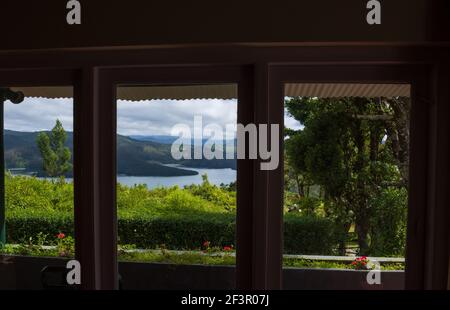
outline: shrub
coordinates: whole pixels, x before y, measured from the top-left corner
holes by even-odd
[[[332,221],[325,218],[314,216],[303,216],[286,214],[285,218],[284,229],[284,251],[288,254],[306,254],[329,255],[334,254],[338,244],[340,234]]]
[[[7,213],[8,212],[25,209],[31,212],[36,211],[56,212],[63,211],[73,211],[73,201],[74,197],[73,192],[73,184],[71,183],[65,182],[63,178],[55,180],[44,180],[33,177],[19,176],[13,176],[10,174],[5,174],[5,201]]]
[[[231,190],[232,184],[229,189],[223,185],[219,187],[210,183],[206,174],[202,175],[203,183],[200,185],[193,184],[185,187],[185,190],[198,197],[200,197],[207,201],[211,202],[227,211],[235,211],[236,207],[236,195],[235,191]]]
[[[230,214],[199,213],[189,216],[178,215],[166,216],[138,216],[118,217],[118,238],[120,244],[134,244],[139,248],[156,248],[163,246],[169,249],[200,249],[204,241],[208,240],[212,245],[221,247],[235,245],[235,216]],[[337,244],[337,235],[333,225],[329,220],[317,217],[293,216],[288,215],[285,220],[284,249],[286,253],[295,254],[333,254]],[[36,236],[41,232],[50,236],[54,236],[60,232],[64,232],[68,236],[73,236],[73,217],[69,214],[60,214],[46,215],[41,213],[40,215],[35,214],[31,215],[21,212],[7,218],[8,243],[22,243],[30,237]],[[49,244],[53,244],[56,242],[50,239]]]
[[[211,185],[205,176],[202,185],[193,185],[182,189],[178,187],[160,188],[149,190],[144,184],[130,187],[118,184],[117,191],[118,225],[118,239],[120,244],[134,244],[140,248],[157,248],[163,245],[169,249],[200,249],[206,239],[214,248],[235,245],[235,192]],[[46,243],[56,245],[55,236],[62,231],[67,237],[74,237],[73,210],[73,185],[61,179],[53,181],[7,175],[6,182],[7,212],[6,221],[9,243],[29,243],[29,237],[35,238],[41,233],[52,237]],[[331,221],[318,217],[287,214],[285,218],[285,249],[286,253],[305,254],[332,254],[336,246],[336,232]]]
[[[17,212],[13,214],[9,214],[6,219],[7,239],[8,243],[27,243],[30,238],[35,238],[41,233],[50,236],[54,236],[60,232],[63,232],[67,235],[73,236],[74,230],[73,217],[69,214],[60,213],[54,214],[46,214],[42,212],[29,213],[21,212]],[[56,245],[56,238],[49,238],[45,241],[49,244]]]
[[[370,253],[374,256],[404,256],[405,252],[406,240],[407,202],[407,190],[404,188],[392,188],[381,191],[381,194],[376,196],[371,199],[371,203],[375,216],[371,216],[371,244]]]
[[[124,219],[119,218],[119,242],[123,244],[134,244],[138,247],[143,248],[156,248],[163,245],[168,248],[173,249],[200,249],[205,240],[216,246],[223,246],[231,244],[235,244],[235,225],[234,216],[226,215],[216,216],[209,214],[204,214],[203,216],[199,215],[187,217],[179,216],[139,217]]]

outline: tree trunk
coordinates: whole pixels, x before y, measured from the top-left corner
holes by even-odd
[[[365,155],[366,151],[365,138],[363,134],[363,130],[361,121],[357,121],[354,130],[354,139],[357,152],[357,158],[354,167],[354,171],[358,176],[356,180],[354,197],[355,227],[358,239],[359,250],[360,254],[365,255],[367,254],[369,247],[367,239],[368,239],[369,225],[369,215],[367,201],[367,194],[365,190],[366,180],[360,175],[366,165]],[[361,104],[360,108],[364,108]]]
[[[305,196],[304,185],[302,181],[300,181],[300,178],[298,174],[296,174],[295,179],[297,187],[297,191],[299,198],[301,198]]]
[[[358,216],[356,223],[355,228],[357,235],[359,250],[359,255],[368,255],[369,253],[368,235],[369,229],[369,221],[368,217],[364,216]]]

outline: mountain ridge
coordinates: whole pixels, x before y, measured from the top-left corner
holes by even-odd
[[[189,170],[189,167],[194,168],[212,168],[216,169],[225,168],[229,168],[236,169],[236,160],[178,160],[172,158],[170,150],[172,143],[161,143],[153,141],[145,141],[136,139],[131,136],[117,135],[117,173],[121,175],[138,176],[182,176],[197,175],[198,171]],[[38,148],[36,142],[37,135],[41,132],[50,132],[48,131],[40,131],[28,132],[16,131],[5,129],[4,134],[5,156],[5,165],[6,169],[20,168],[25,168],[25,173],[34,173],[40,176],[46,176],[42,168],[42,159]],[[73,132],[67,131],[67,137],[66,146],[70,149],[73,155]],[[179,164],[183,167],[166,166],[169,164]],[[71,177],[73,173],[69,173],[65,176]],[[156,136],[155,140],[164,136]]]

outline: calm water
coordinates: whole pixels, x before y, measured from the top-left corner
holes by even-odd
[[[236,181],[236,171],[229,168],[223,169],[210,169],[181,167],[184,169],[197,171],[200,174],[192,176],[174,176],[170,177],[152,176],[118,176],[117,178],[118,182],[124,185],[131,186],[138,184],[146,184],[149,189],[157,187],[169,187],[177,185],[181,187],[193,184],[202,184],[202,175],[207,173],[209,182],[216,185],[220,185],[221,183],[228,184]],[[72,182],[72,178],[66,178],[66,181]]]
[[[225,169],[212,169],[190,168],[183,167],[183,169],[189,170],[193,170],[199,172],[199,175],[189,176],[183,176],[161,177],[147,176],[143,177],[135,176],[118,176],[117,178],[118,182],[124,185],[132,186],[136,184],[146,184],[149,189],[157,187],[168,187],[177,185],[181,187],[192,184],[202,184],[202,179],[201,175],[207,173],[209,182],[216,185],[220,185],[221,183],[228,184],[232,182],[236,181],[236,171],[229,168]]]

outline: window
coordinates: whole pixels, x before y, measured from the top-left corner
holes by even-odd
[[[409,162],[409,120],[411,101],[409,94],[409,85],[321,84],[287,84],[285,90],[285,127],[284,257],[283,262],[284,267],[293,267],[289,272],[293,273],[296,268],[335,268],[347,270],[403,270],[406,242],[406,228],[408,204]],[[318,286],[313,288],[364,288],[365,280],[356,276],[351,283],[336,283],[325,281],[327,287]],[[386,277],[385,288],[403,281],[389,280],[394,273]],[[312,277],[326,278],[326,274],[316,271]],[[293,286],[292,282],[284,286]]]
[[[236,85],[185,85],[181,86],[141,86],[137,87],[121,86],[117,88],[117,192],[119,272],[138,268],[139,272],[122,278],[124,288],[160,289],[165,288],[234,288],[234,271],[236,247],[235,235],[236,221],[236,132],[237,112]],[[212,273],[216,274],[217,278],[211,279]],[[142,262],[148,264],[137,264],[132,262]]]
[[[28,87],[14,88],[9,89],[19,95],[23,93],[25,99],[13,103],[8,100],[4,103],[4,128],[3,137],[5,172],[5,233],[6,244],[1,250],[5,254],[36,256],[52,256],[64,258],[74,257],[74,221],[73,162],[73,103],[71,87],[50,87],[46,89],[49,94],[63,94],[64,98],[44,98],[35,96],[39,91],[39,87]]]

